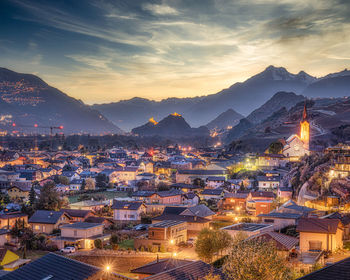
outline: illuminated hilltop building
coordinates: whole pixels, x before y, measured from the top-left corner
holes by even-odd
[[[283,151],[282,153],[292,161],[297,161],[301,157],[305,155],[309,155],[310,153],[309,147],[310,137],[310,125],[308,119],[307,109],[305,103],[303,112],[302,119],[300,123],[300,135],[294,134],[289,137],[286,141],[286,143],[284,146]]]

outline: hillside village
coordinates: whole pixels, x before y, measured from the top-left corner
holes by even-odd
[[[28,151],[2,150],[0,154],[0,184],[1,192],[0,237],[2,274],[13,280],[18,268],[35,269],[37,262],[58,262],[72,259],[96,265],[96,256],[120,259],[131,255],[135,261],[113,269],[113,279],[140,278],[155,279],[162,273],[188,273],[192,268],[191,277],[202,278],[212,269],[210,263],[214,262],[214,274],[221,275],[220,264],[229,245],[225,242],[217,251],[199,250],[203,234],[223,234],[229,241],[241,236],[248,241],[257,240],[275,244],[276,249],[297,275],[303,275],[327,264],[336,262],[350,256],[350,144],[339,144],[320,151],[313,151],[310,147],[310,123],[307,107],[305,102],[299,125],[300,131],[284,140],[266,147],[265,153],[235,153],[215,147],[199,148],[178,145],[140,150],[117,147],[93,152],[83,149],[72,151]],[[97,269],[92,274],[95,278],[104,271]]]

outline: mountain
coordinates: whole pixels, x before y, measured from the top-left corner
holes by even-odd
[[[291,92],[279,92],[274,95],[274,96],[261,106],[257,109],[252,112],[247,118],[250,122],[255,123],[259,123],[263,121],[277,111],[284,107],[288,110],[294,106],[298,103],[306,99],[305,98],[305,97],[301,95],[296,95],[295,93]]]
[[[86,105],[81,101],[77,100],[50,86],[41,79],[35,75],[18,73],[4,68],[0,68],[0,107],[1,111],[0,122],[0,128],[13,131],[11,124],[16,122],[16,129],[25,132],[29,132],[34,130],[34,123],[39,127],[58,126],[64,126],[63,132],[67,134],[74,133],[90,133],[94,134],[107,133],[121,133],[122,131],[115,125],[109,121],[99,112]],[[42,128],[45,132],[47,132],[47,128]]]
[[[286,139],[292,134],[299,133],[300,129],[300,121],[304,107],[305,101],[301,101],[288,110],[284,107],[276,111],[263,121],[258,123],[249,123],[244,119],[235,127],[232,128],[227,134],[226,143],[231,143],[236,149],[237,142],[241,148],[244,145],[247,151],[255,151],[262,152],[270,143],[280,139]],[[350,99],[346,98],[321,98],[314,100],[306,100],[310,125],[311,137],[311,149],[322,149],[328,146],[341,142],[347,142],[350,138]]]
[[[343,75],[339,73],[327,75],[326,77],[322,78],[316,82],[313,83],[306,87],[302,93],[304,96],[311,97],[324,97],[322,98],[337,97],[350,96],[350,75],[349,71],[343,72]]]
[[[209,131],[207,127],[191,128],[190,126],[181,115],[177,113],[174,113],[169,115],[163,119],[158,123],[152,118],[145,124],[136,128],[132,129],[132,133],[141,136],[156,136],[177,138],[199,136],[209,136]]]
[[[238,124],[239,120],[245,117],[243,117],[243,116],[232,109],[231,108],[226,111],[222,113],[213,120],[206,125],[209,129],[225,129],[230,126],[232,127]]]
[[[282,91],[300,93],[311,84],[318,80],[302,71],[297,74],[292,74],[282,67],[269,66],[262,72],[241,83],[236,83],[230,87],[217,93],[205,96],[190,98],[170,98],[159,101],[137,98],[106,104],[93,105],[92,107],[99,111],[116,124],[125,130],[129,130],[133,127],[142,123],[144,119],[147,119],[153,116],[158,119],[165,117],[170,112],[176,111],[183,115],[191,126],[197,127],[208,123],[217,117],[218,112],[224,112],[229,109],[233,109],[237,112],[243,115],[247,115],[267,101],[277,92]]]

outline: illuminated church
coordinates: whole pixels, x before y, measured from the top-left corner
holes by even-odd
[[[290,160],[298,160],[298,159],[306,154],[309,155],[310,153],[309,147],[310,135],[310,125],[308,119],[307,109],[305,103],[303,112],[302,119],[300,123],[300,135],[294,134],[292,135],[287,139],[282,152],[285,156],[290,158]]]

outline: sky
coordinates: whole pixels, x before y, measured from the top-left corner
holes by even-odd
[[[190,97],[215,93],[237,82],[242,81],[272,65],[286,67],[292,74],[303,70],[312,75],[319,76],[349,68],[350,62],[350,1],[346,0],[205,0],[142,1],[136,0],[52,0],[0,0],[0,66],[19,72],[36,74],[51,85],[88,104],[112,102],[137,97],[159,100],[170,97]]]

